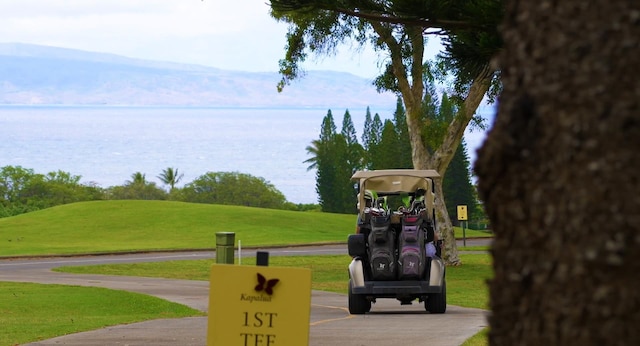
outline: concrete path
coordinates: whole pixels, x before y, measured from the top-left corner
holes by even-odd
[[[421,303],[403,307],[394,299],[381,299],[374,304],[370,313],[363,315],[350,315],[347,311],[347,295],[316,291],[312,291],[312,298],[309,345],[386,346],[400,343],[404,346],[420,345],[447,346],[458,346],[487,325],[487,312],[483,310],[448,306],[446,314],[428,314]],[[134,262],[197,258],[212,255],[209,253],[159,254],[104,256],[73,258],[2,260],[0,264],[0,281],[34,282],[50,284],[62,284],[103,287],[142,293],[158,297],[204,311],[208,310],[208,282],[187,280],[174,280],[151,278],[56,273],[49,270],[55,266],[123,262]],[[28,344],[32,346],[39,345],[107,345],[202,346],[206,344],[207,317],[193,317],[178,319],[163,319],[110,327],[92,331],[74,334]],[[335,247],[309,247],[310,253],[344,253],[344,245]],[[304,255],[306,249],[270,249],[270,253],[277,255],[280,250],[290,255],[291,251]]]

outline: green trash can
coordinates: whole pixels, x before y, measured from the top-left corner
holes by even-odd
[[[229,264],[234,264],[234,254],[235,232],[217,232],[216,235],[216,263]]]

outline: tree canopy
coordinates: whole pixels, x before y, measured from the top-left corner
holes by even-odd
[[[270,183],[262,178],[238,172],[209,172],[188,183],[182,190],[182,199],[190,202],[248,206],[265,208],[282,209],[286,201],[285,196]]]
[[[99,199],[103,197],[102,190],[96,186],[79,184],[80,177],[61,171],[50,172],[46,174],[35,173],[33,169],[24,168],[20,166],[5,166],[0,168],[0,218],[21,214],[67,203]]]
[[[136,172],[131,175],[131,180],[125,181],[123,185],[102,188],[94,184],[80,184],[81,177],[62,171],[57,171],[41,174],[20,166],[0,166],[0,218],[8,217],[69,203],[85,201],[116,199],[155,200],[176,200],[186,202],[223,204],[305,211],[317,209],[316,205],[310,204],[306,205],[287,202],[285,196],[271,184],[262,178],[236,172],[208,172],[181,188],[175,187],[168,192],[157,186],[155,182],[148,181],[144,173]],[[158,179],[171,170],[175,177],[182,177],[176,169],[165,169]]]
[[[372,1],[346,0],[335,1],[321,0],[270,0],[271,14],[275,19],[289,24],[285,57],[280,62],[281,81],[278,86],[279,90],[302,74],[300,66],[306,59],[308,54],[323,55],[333,55],[343,43],[356,43],[361,46],[370,45],[384,58],[381,68],[381,73],[374,81],[379,90],[390,90],[401,96],[404,103],[413,167],[417,169],[434,169],[444,176],[448,165],[461,142],[465,129],[473,117],[477,108],[496,80],[497,73],[490,63],[491,59],[500,49],[502,44],[497,28],[503,13],[502,0],[465,0],[443,1],[418,0]],[[448,125],[445,136],[434,151],[429,151],[422,135],[422,129],[429,125],[430,119],[422,117],[423,99],[425,92],[425,78],[430,70],[424,55],[428,35],[444,36],[445,49],[440,66],[453,73],[459,111]],[[451,223],[443,201],[437,204],[438,225],[445,241],[445,260],[450,264],[459,264]],[[442,183],[440,179],[436,184],[436,193],[442,196]]]

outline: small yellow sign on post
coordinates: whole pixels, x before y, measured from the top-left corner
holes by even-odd
[[[308,345],[311,296],[311,270],[303,268],[285,268],[262,266],[248,266],[221,264],[214,264],[211,269],[208,319],[207,346],[293,346]]]
[[[458,205],[457,208],[457,212],[458,220],[460,221],[464,221],[468,220],[467,213],[467,206],[465,205]]]

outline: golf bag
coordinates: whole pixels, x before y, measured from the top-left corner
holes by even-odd
[[[425,247],[425,233],[422,227],[423,220],[420,216],[414,215],[404,215],[402,221],[402,226],[399,238],[399,268],[398,270],[400,279],[421,279],[424,273],[426,264]]]
[[[390,220],[388,215],[376,216],[371,216],[371,229],[368,240],[369,246],[369,261],[371,266],[372,280],[392,280],[396,279],[396,261],[395,234],[390,227]]]

